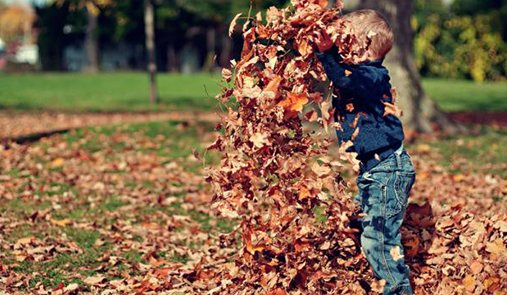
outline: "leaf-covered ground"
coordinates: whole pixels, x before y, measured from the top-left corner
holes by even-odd
[[[226,236],[234,227],[234,222],[216,217],[209,209],[210,187],[202,180],[203,166],[217,163],[219,155],[202,152],[216,138],[212,124],[171,121],[76,130],[67,134],[53,136],[31,144],[0,146],[0,288],[9,294],[94,293],[110,290],[108,294],[153,293],[186,294],[174,290],[181,281],[195,282],[212,279],[213,272],[208,268],[200,270],[199,264],[220,265],[230,263],[239,246],[237,236]],[[462,259],[475,272],[459,274],[460,269],[444,269],[449,277],[463,276],[463,292],[501,294],[501,280],[505,274],[501,272],[482,280],[481,275],[488,272],[488,261],[469,259],[449,250],[456,243],[464,243],[473,238],[472,233],[492,228],[506,235],[507,225],[500,220],[489,220],[491,216],[505,214],[507,190],[507,130],[485,128],[475,135],[450,138],[422,138],[408,146],[419,175],[410,202],[422,205],[428,201],[432,207],[417,207],[408,217],[412,224],[424,220],[424,215],[440,216],[435,225],[439,233],[444,232],[446,236],[434,235],[420,238],[409,250],[426,248],[456,265],[456,260]],[[415,256],[411,263],[418,292],[423,292],[427,281],[445,279],[436,277],[432,265],[442,265],[437,261],[420,261],[421,256]],[[498,261],[505,260],[505,244],[497,239],[479,248]],[[469,220],[470,213],[486,221],[486,229]],[[185,277],[176,279],[169,275],[178,269],[189,269]],[[445,294],[445,290],[434,290],[434,294]],[[349,171],[348,180],[353,181],[354,175]],[[355,189],[353,183],[350,188],[351,197]],[[460,212],[449,209],[462,206]],[[450,238],[452,243],[443,243]]]

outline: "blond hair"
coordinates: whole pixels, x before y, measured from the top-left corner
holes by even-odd
[[[383,59],[389,52],[392,48],[394,43],[394,35],[390,25],[387,21],[381,14],[374,10],[364,9],[365,10],[360,10],[344,15],[342,19],[349,21],[357,32],[359,38],[365,38],[372,35],[372,43],[369,47],[368,52],[372,58],[379,59]]]

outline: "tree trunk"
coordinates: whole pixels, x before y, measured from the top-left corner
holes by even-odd
[[[216,29],[213,27],[209,27],[206,32],[206,36],[207,52],[206,59],[203,67],[203,71],[208,72],[212,72],[213,69],[215,64],[216,54]]]
[[[220,54],[220,66],[224,68],[229,68],[231,67],[231,63],[233,46],[231,38],[228,35],[227,31],[223,30],[220,30],[220,34],[222,42],[222,44]]]
[[[148,59],[148,67],[150,86],[150,99],[151,103],[157,103],[158,101],[156,83],[156,74],[157,70],[156,61],[155,45],[154,22],[154,6],[152,0],[145,0],[145,27],[146,43],[146,47]]]
[[[172,41],[168,44],[167,51],[167,71],[170,72],[177,72],[178,70],[176,58],[176,53],[174,45]]]
[[[98,27],[98,16],[93,13],[88,9],[86,9],[87,23],[85,39],[85,46],[84,44],[85,49],[86,61],[85,71],[90,73],[94,73],[98,72],[99,68],[99,51],[98,46],[99,48],[98,40],[96,32]]]
[[[415,64],[413,52],[413,31],[411,27],[410,22],[413,10],[413,0],[361,0],[360,8],[374,9],[384,15],[391,25],[395,36],[395,43],[393,49],[388,55],[385,62],[386,66],[390,71],[392,79],[392,84],[396,87],[398,94],[398,105],[403,111],[404,115],[401,119],[407,129],[419,132],[433,132],[433,126],[447,132],[454,132],[463,131],[463,128],[450,120],[445,113],[441,111],[425,92],[421,85],[420,76]]]

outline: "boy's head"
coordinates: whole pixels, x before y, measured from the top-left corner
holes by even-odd
[[[394,41],[394,34],[387,20],[379,13],[373,10],[365,9],[364,10],[360,10],[344,15],[342,19],[349,21],[358,35],[359,38],[366,38],[369,34],[373,33],[372,42],[367,53],[367,59],[383,59],[389,52],[392,49]]]

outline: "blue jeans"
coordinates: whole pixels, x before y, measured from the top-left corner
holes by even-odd
[[[399,294],[414,294],[409,281],[409,270],[404,260],[404,252],[401,240],[400,228],[402,224],[407,206],[408,196],[415,179],[415,172],[413,163],[402,145],[397,151],[371,169],[358,176],[357,183],[359,192],[354,200],[360,204],[362,212],[367,215],[359,220],[362,231],[360,240],[363,251],[374,272],[377,277],[386,281],[383,293],[384,295]]]

